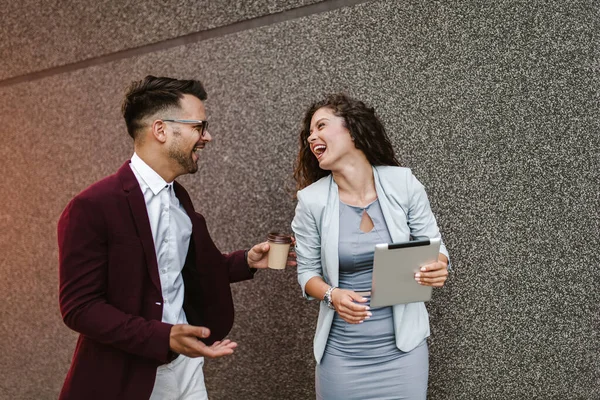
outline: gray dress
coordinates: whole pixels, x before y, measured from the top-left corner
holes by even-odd
[[[324,355],[316,370],[316,391],[317,399],[329,400],[406,399],[416,400],[426,399],[428,375],[428,351],[426,340],[410,352],[403,352],[396,347],[392,311],[391,306],[372,309],[372,317],[359,324],[349,324],[335,314]],[[378,201],[378,199],[365,208],[350,206],[340,202],[339,271],[339,287],[355,291],[370,291],[375,244],[392,242]],[[365,210],[373,222],[375,228],[366,233],[360,230],[362,215]]]

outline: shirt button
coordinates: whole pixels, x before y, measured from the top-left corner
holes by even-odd
[[[166,273],[168,271],[166,269],[162,269],[162,273]]]
[[[165,243],[169,242],[168,241],[168,238],[166,238],[162,241]]]

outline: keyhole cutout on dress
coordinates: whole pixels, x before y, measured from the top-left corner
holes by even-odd
[[[367,210],[363,210],[362,218],[361,221],[360,225],[360,229],[363,233],[367,233],[371,231],[374,227],[374,225],[370,217],[366,211]]]

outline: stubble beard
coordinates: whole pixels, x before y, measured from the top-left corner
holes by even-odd
[[[177,139],[171,145],[168,150],[168,154],[169,158],[173,160],[179,164],[186,173],[193,174],[198,171],[198,161],[194,162],[191,152],[187,152],[182,149],[180,137],[181,133],[178,131],[174,131],[174,135]]]

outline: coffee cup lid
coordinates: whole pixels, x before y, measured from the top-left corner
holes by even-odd
[[[270,232],[267,237],[267,241],[280,244],[290,244],[292,243],[292,239],[290,235],[284,233],[276,232]]]

